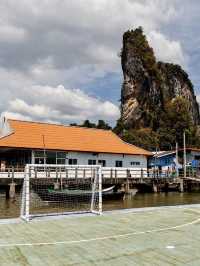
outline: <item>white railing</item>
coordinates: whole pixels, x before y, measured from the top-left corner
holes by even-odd
[[[93,170],[98,166],[82,165],[68,165],[66,168],[62,165],[47,165],[43,165],[45,166],[40,165],[30,164],[30,178],[58,178],[58,176],[63,178],[76,179],[85,179],[93,177]],[[158,178],[173,178],[177,177],[175,172],[173,173],[166,171],[159,172],[152,169],[147,171],[147,168],[136,168],[114,167],[102,167],[102,175],[103,179],[122,179],[126,178],[133,179]],[[0,179],[6,178],[15,179],[24,179],[24,168],[17,168],[11,167],[6,169],[0,170]],[[187,172],[187,176],[194,176],[194,175],[189,174]],[[181,173],[179,173],[180,178],[181,177]]]
[[[55,168],[55,165],[44,165],[44,168],[40,165],[30,165],[29,170],[30,168],[30,173],[29,173],[31,178],[57,178],[59,177],[73,179],[85,179],[93,177],[94,170],[97,166],[84,165],[80,165],[63,167],[63,165],[57,165]],[[106,167],[102,167],[102,177],[106,179],[110,179],[139,178],[147,178],[148,176],[147,168],[134,168]],[[18,169],[12,168],[4,169],[4,171],[0,171],[0,179],[3,178],[20,179],[24,178],[24,168]]]

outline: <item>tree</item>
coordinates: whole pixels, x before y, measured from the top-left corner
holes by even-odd
[[[92,128],[96,128],[96,124],[95,123],[91,123],[89,120],[85,120],[81,126],[84,127]]]
[[[98,120],[97,128],[100,129],[111,130],[112,128],[108,125],[110,124],[108,124],[103,120]]]
[[[160,136],[160,143],[169,144],[169,143],[174,146],[176,142],[181,143],[183,142],[183,132],[186,131],[187,135],[192,139],[196,139],[196,130],[194,125],[193,127],[192,119],[189,110],[189,105],[188,100],[180,96],[179,96],[167,103],[165,107],[165,112],[162,114],[161,119],[160,127],[158,131]]]
[[[175,149],[176,142],[178,142],[180,147],[183,142],[183,132],[186,131],[186,137],[187,145],[192,146],[200,147],[200,139],[199,137],[200,133],[200,129],[192,124],[191,112],[189,110],[189,104],[188,100],[180,96],[168,102],[165,107],[165,111],[157,115],[159,119],[158,126],[154,128],[152,127],[136,129],[132,128],[126,128],[121,119],[118,120],[116,125],[113,131],[118,135],[125,141],[130,143],[144,148],[150,150],[154,150],[157,148],[164,150]],[[153,112],[148,115],[153,118],[154,114]]]
[[[124,124],[121,118],[117,120],[117,124],[116,125],[113,129],[113,132],[118,135],[121,136],[123,135],[123,131],[127,129]]]

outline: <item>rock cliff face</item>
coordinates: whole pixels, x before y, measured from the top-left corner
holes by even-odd
[[[200,121],[199,108],[194,92],[192,83],[189,79],[187,74],[180,66],[172,64],[160,62],[156,62],[153,50],[149,45],[141,28],[139,28],[133,31],[128,31],[124,33],[123,40],[123,46],[121,56],[122,67],[124,78],[121,94],[121,119],[124,125],[129,128],[151,128],[155,130],[159,127],[161,116],[169,102],[177,98],[176,97],[180,96],[188,100],[188,111],[191,116],[192,125],[199,125]]]

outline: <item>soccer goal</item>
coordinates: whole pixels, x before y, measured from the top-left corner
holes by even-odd
[[[101,166],[99,165],[90,166],[86,165],[46,165],[28,164],[25,168],[24,180],[22,189],[21,212],[21,217],[27,221],[35,217],[71,214],[80,213],[78,214],[91,212],[95,214],[102,214],[102,179]]]

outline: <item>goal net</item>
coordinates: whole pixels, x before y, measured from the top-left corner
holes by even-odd
[[[24,182],[22,192],[21,213],[21,217],[27,221],[32,218],[42,216],[59,215],[81,213],[92,212],[90,213],[101,214],[102,212],[102,181],[101,166],[97,165],[93,166],[63,165],[44,165],[28,164],[25,168]]]

